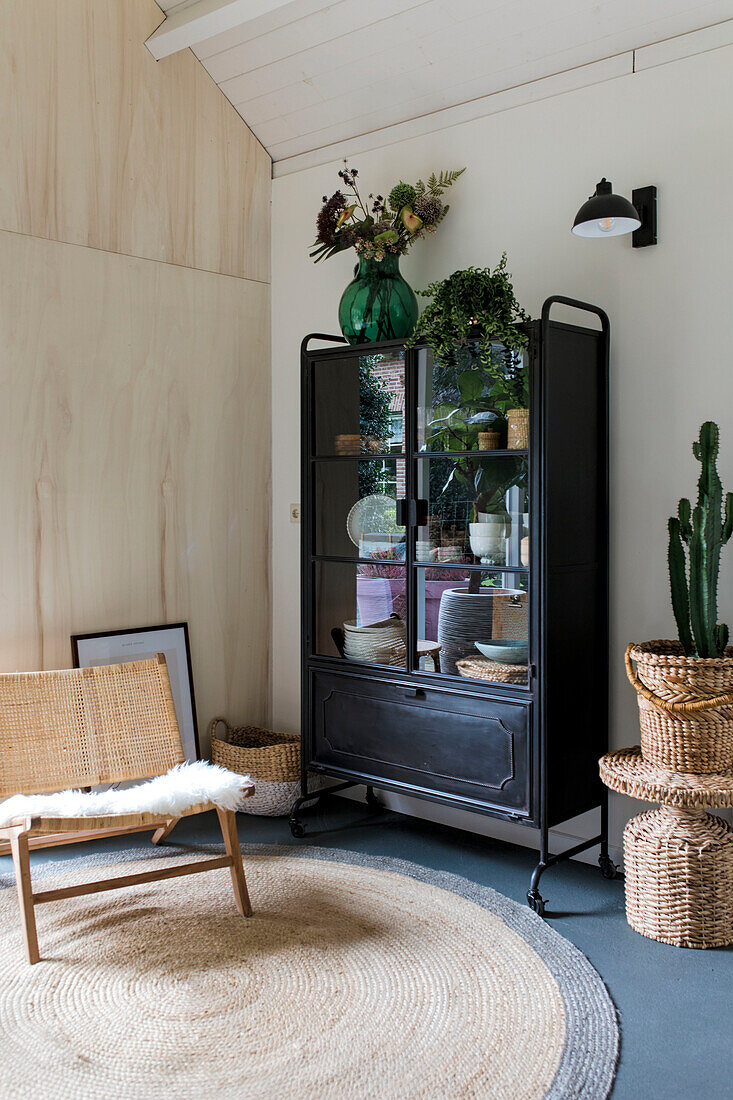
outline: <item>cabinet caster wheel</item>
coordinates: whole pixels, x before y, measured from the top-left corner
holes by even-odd
[[[545,901],[537,890],[530,890],[527,894],[527,902],[531,909],[540,916],[544,916],[545,912]]]
[[[290,828],[292,836],[299,839],[304,837],[306,833],[305,826],[299,822],[290,822]]]
[[[377,810],[382,808],[382,804],[375,793],[373,787],[367,787],[366,794],[366,803],[369,808],[373,810]]]
[[[599,866],[603,878],[610,880],[617,878],[619,873],[619,869],[613,862],[608,855],[601,855],[599,858]]]

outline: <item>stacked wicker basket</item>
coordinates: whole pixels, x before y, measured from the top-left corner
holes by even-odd
[[[301,749],[299,736],[285,733],[278,733],[256,726],[232,727],[225,718],[217,717],[209,724],[212,762],[233,771],[250,776],[255,784],[255,793],[242,805],[242,812],[263,816],[284,816],[289,812],[294,801],[300,794]],[[320,776],[309,775],[309,789],[315,789],[323,783]],[[219,730],[220,725],[224,727],[223,735]]]
[[[659,641],[628,647],[626,654],[627,675],[638,696],[642,747],[609,753],[600,762],[601,779],[611,789],[643,800],[661,802],[661,808],[635,816],[624,830],[627,917],[631,926],[645,936],[678,946],[711,947],[733,943],[733,827],[703,809],[733,807],[733,648],[719,658],[685,657],[677,642]]]

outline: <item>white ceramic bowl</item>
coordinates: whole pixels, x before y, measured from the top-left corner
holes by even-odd
[[[494,529],[493,534],[505,536],[507,533],[508,521],[506,516],[479,512],[478,517],[479,524]]]
[[[495,639],[488,643],[475,642],[476,647],[482,655],[496,662],[508,664],[526,664],[528,660],[528,642],[514,639]]]
[[[472,553],[481,560],[493,564],[504,564],[506,552],[506,543],[503,533],[498,534],[496,528],[492,525],[481,523],[470,523],[469,528],[469,539]]]

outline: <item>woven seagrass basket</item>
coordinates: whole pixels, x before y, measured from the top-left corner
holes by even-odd
[[[513,665],[497,662],[482,656],[465,658],[456,662],[456,667],[460,675],[465,678],[485,680],[514,684],[527,684],[528,676],[527,665]]]
[[[529,409],[525,408],[509,409],[506,414],[508,423],[507,442],[507,449],[526,449],[529,445]]]
[[[214,763],[238,773],[251,776],[255,784],[255,794],[242,802],[242,812],[263,816],[283,816],[289,813],[293,803],[300,794],[300,736],[291,734],[278,733],[256,726],[232,727],[223,717],[217,717],[210,722],[211,758]],[[310,789],[323,784],[320,776],[311,775],[308,780]],[[217,728],[221,723],[226,729],[225,740],[217,735]]]
[[[627,647],[625,658],[627,676],[638,695],[642,755],[645,761],[674,771],[700,774],[726,771],[733,768],[733,648],[729,647],[722,658],[686,657],[678,641],[657,640]],[[638,666],[635,674],[632,662]]]
[[[722,946],[733,942],[733,827],[719,818],[700,810],[680,810],[665,807],[633,817],[624,829],[624,859],[627,920],[633,929],[647,937],[676,946],[702,948]]]
[[[489,451],[499,449],[500,441],[500,433],[495,430],[486,430],[478,433],[478,446],[479,450],[485,450]]]

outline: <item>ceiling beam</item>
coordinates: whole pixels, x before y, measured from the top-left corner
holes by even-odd
[[[195,0],[195,2],[174,9],[147,40],[146,45],[156,60],[194,46],[215,35],[243,25],[275,10],[292,4],[292,0]]]

